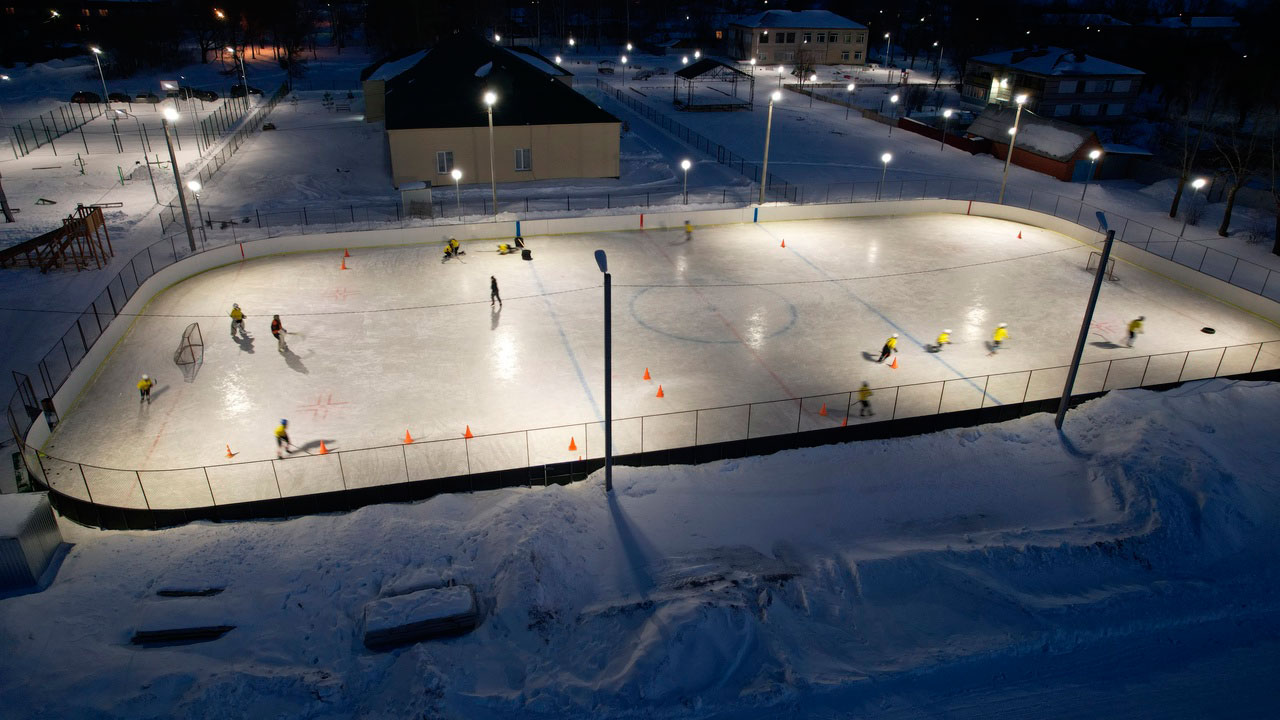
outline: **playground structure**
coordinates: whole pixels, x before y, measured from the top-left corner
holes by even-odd
[[[36,237],[0,251],[0,268],[18,267],[23,266],[37,268],[44,274],[53,269],[73,265],[77,271],[89,269],[91,261],[97,270],[108,264],[114,254],[101,206],[79,206],[64,220],[62,226]]]
[[[712,58],[704,58],[675,72],[673,87],[673,103],[677,109],[688,111],[752,110],[754,101],[754,76]],[[745,98],[740,87],[745,86]]]

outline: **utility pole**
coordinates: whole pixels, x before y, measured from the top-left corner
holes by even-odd
[[[1055,420],[1056,427],[1061,430],[1082,356],[1084,346],[1088,336],[1100,290],[1112,249],[1115,232],[1106,228],[1105,217],[1098,211],[1099,220],[1106,232],[1105,243],[1102,250],[1098,269],[1096,273],[1079,334]]]

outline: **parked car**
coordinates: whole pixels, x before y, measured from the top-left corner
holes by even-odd
[[[137,94],[134,101],[140,103],[146,103],[155,104],[160,102],[161,98],[155,94],[150,92],[143,92]]]
[[[186,87],[179,87],[166,84],[165,91],[165,98],[173,98],[181,100],[185,100],[192,97],[192,88]]]
[[[88,91],[76,91],[71,98],[71,102],[76,103],[100,103],[102,98],[95,93]]]
[[[236,98],[245,96],[245,85],[237,84],[230,87],[229,97]],[[249,85],[248,90],[249,95],[263,95],[263,91],[260,89]]]
[[[209,90],[194,88],[186,88],[190,96],[205,102],[212,102],[218,99],[217,93]]]
[[[112,92],[107,95],[110,102],[132,103],[132,98],[127,93],[117,92]]]
[[[654,71],[650,70],[641,70],[634,75],[634,80],[646,80],[654,76]]]

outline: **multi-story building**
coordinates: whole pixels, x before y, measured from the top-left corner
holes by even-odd
[[[1017,95],[1027,94],[1026,108],[1041,115],[1087,123],[1098,123],[1116,119],[1129,111],[1139,95],[1145,72],[1078,52],[1051,47],[999,52],[971,59],[967,66],[963,84],[964,103],[981,109],[989,105],[1009,105]]]
[[[867,59],[868,28],[863,25],[825,10],[790,11],[786,10],[770,10],[758,14],[740,18],[730,23],[727,43],[730,56],[739,60],[755,59],[761,64],[808,64],[812,65],[865,64]]]

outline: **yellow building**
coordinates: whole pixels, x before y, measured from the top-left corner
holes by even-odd
[[[865,64],[867,60],[868,27],[826,10],[769,10],[764,12],[738,19],[729,24],[728,46],[731,57],[740,60],[756,59],[760,64],[813,65]]]
[[[452,170],[461,170],[463,183],[490,183],[489,118],[484,98],[489,92],[497,98],[492,107],[494,175],[499,183],[582,177],[619,177],[621,122],[558,79],[561,73],[549,72],[507,50],[475,35],[455,35],[440,42],[422,61],[387,81],[385,93],[385,119],[394,185],[422,181],[438,186],[453,185]]]

